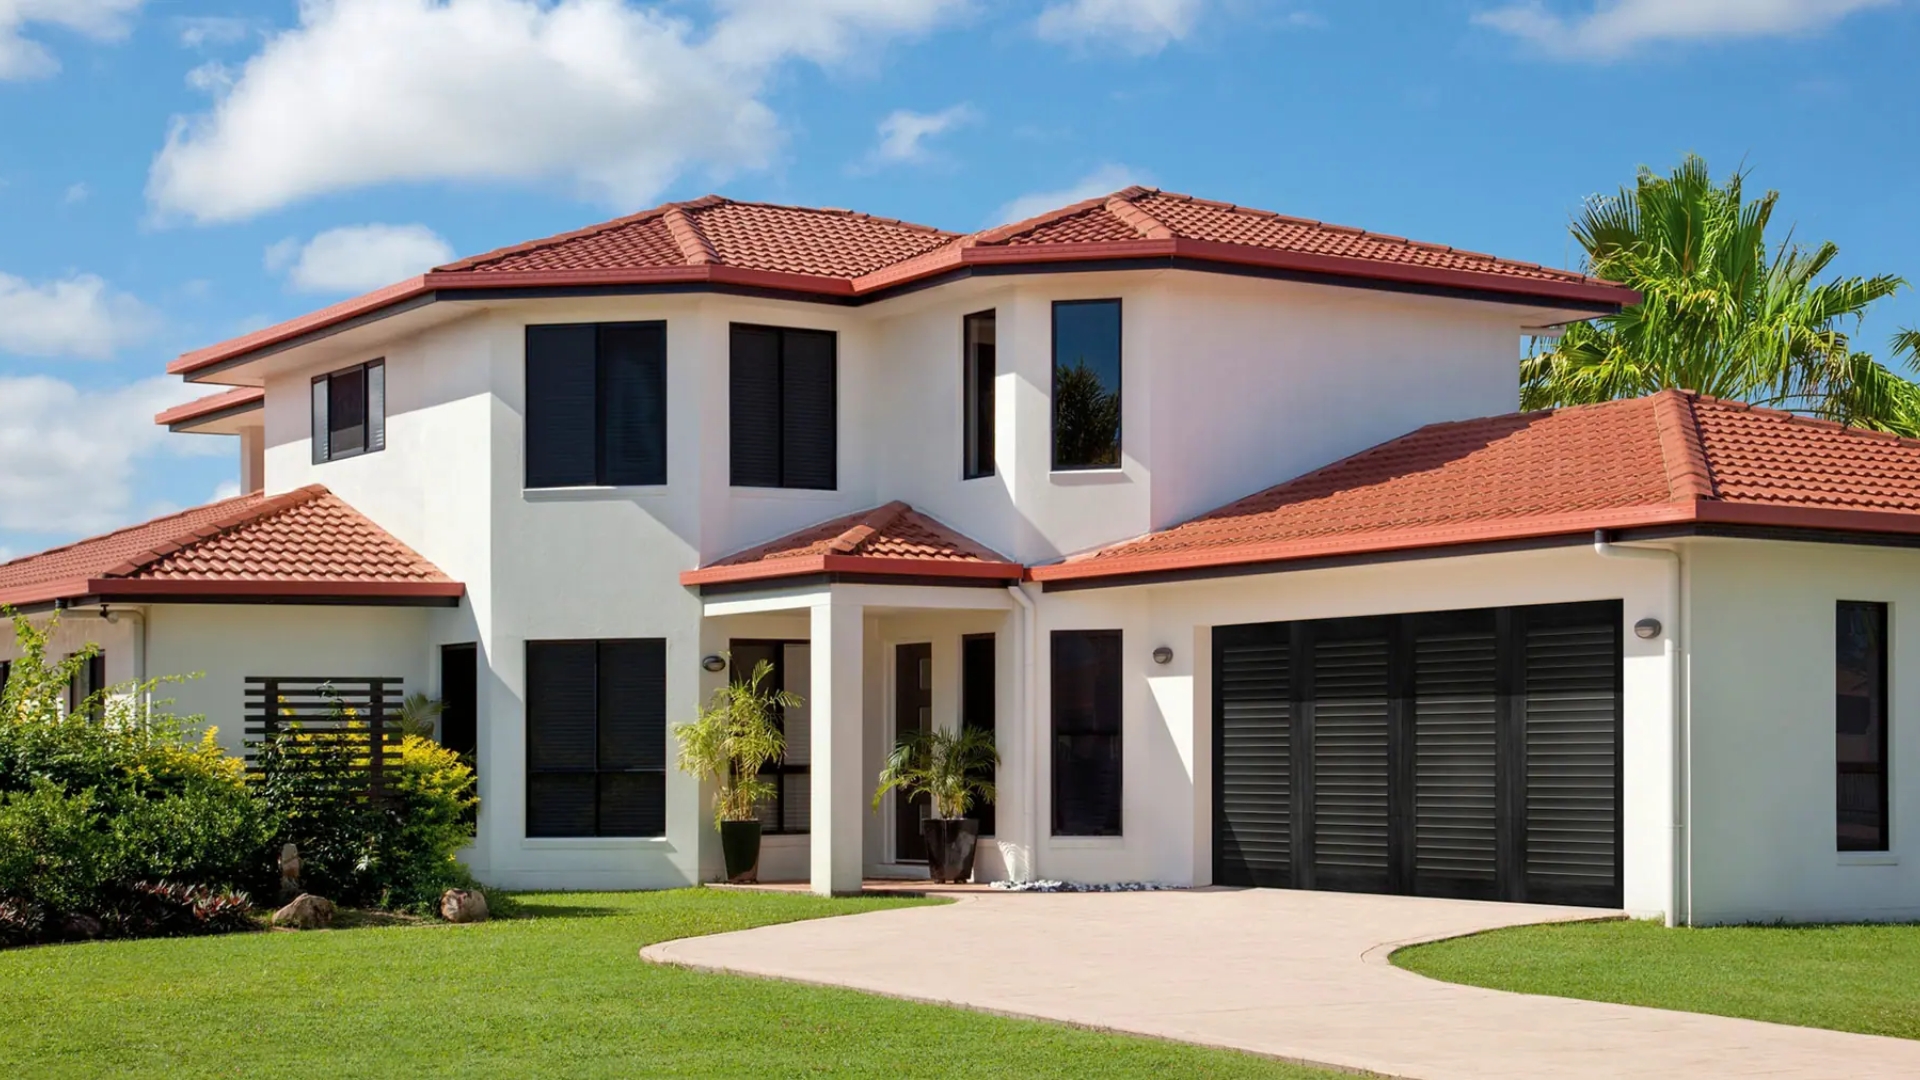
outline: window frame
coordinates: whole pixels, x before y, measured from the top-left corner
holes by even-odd
[[[996,383],[998,363],[997,338],[997,309],[991,308],[964,315],[961,320],[962,340],[961,402],[962,408],[962,481],[993,477],[996,473],[995,433]],[[981,322],[993,326],[995,341],[986,344],[993,352],[984,376],[984,390],[975,349],[974,327]]]
[[[625,840],[650,841],[663,839],[669,835],[669,803],[665,786],[671,769],[666,744],[672,726],[665,718],[667,692],[666,681],[672,672],[667,638],[574,638],[570,639],[526,639],[523,648],[524,658],[523,677],[530,684],[534,649],[541,646],[593,646],[595,651],[593,680],[595,701],[594,729],[595,767],[591,769],[536,769],[533,747],[533,703],[530,685],[523,686],[523,735],[526,751],[524,756],[522,838],[529,841]],[[601,718],[599,709],[602,651],[609,644],[658,644],[662,658],[662,721],[661,768],[600,768]],[[537,833],[532,830],[534,778],[542,775],[591,776],[594,780],[593,831],[584,833]],[[660,775],[660,832],[651,834],[608,833],[602,828],[601,778],[610,775],[656,775]]]
[[[1125,836],[1125,782],[1126,660],[1124,630],[1095,628],[1052,630],[1049,641],[1049,786],[1050,836],[1058,838],[1120,838]],[[1114,698],[1119,711],[1111,733],[1076,736],[1109,739],[1116,747],[1116,781],[1112,814],[1114,824],[1111,830],[1063,832],[1061,816],[1062,771],[1059,750],[1062,736],[1059,729],[1063,703],[1060,673],[1060,642],[1067,637],[1114,641]]]
[[[838,331],[802,326],[786,326],[730,321],[728,338],[729,352],[728,386],[729,396],[728,436],[729,454],[729,488],[765,491],[838,491],[839,424],[838,375]],[[829,357],[828,399],[830,403],[828,429],[831,446],[827,462],[828,481],[822,485],[789,482],[787,452],[788,401],[785,393],[788,334],[820,335],[828,341]],[[778,482],[771,484],[744,483],[740,480],[735,451],[735,420],[733,394],[735,354],[735,334],[742,330],[776,334],[774,385],[778,404],[771,421]]]
[[[386,447],[386,364],[383,356],[316,375],[310,381],[309,411],[312,463],[318,465],[384,451]],[[332,426],[332,383],[335,378],[356,373],[361,375],[362,434],[359,447],[343,451],[335,449]],[[320,405],[324,399],[326,406],[324,419]]]
[[[1118,471],[1124,467],[1124,366],[1125,358],[1124,335],[1124,305],[1121,297],[1053,300],[1050,312],[1049,432],[1051,471],[1056,472],[1105,472]],[[1115,313],[1115,330],[1116,356],[1113,393],[1119,402],[1120,416],[1116,417],[1116,429],[1114,441],[1114,462],[1110,464],[1063,464],[1060,455],[1059,428],[1059,396],[1060,348],[1059,315],[1062,308],[1111,304]]]
[[[1887,601],[1836,600],[1835,604],[1835,657],[1836,693],[1834,723],[1836,741],[1835,768],[1835,848],[1838,853],[1883,853],[1892,851],[1891,763],[1892,675],[1889,665],[1891,656],[1892,610]],[[1876,656],[1869,658],[1878,680],[1872,699],[1875,714],[1868,717],[1872,736],[1876,736],[1876,759],[1867,770],[1844,758],[1837,742],[1848,735],[1841,728],[1843,717],[1840,702],[1845,695],[1839,692],[1838,683],[1845,675],[1842,635],[1846,632],[1849,610],[1870,611],[1877,619]],[[1848,837],[1843,830],[1848,824],[1842,804],[1846,796],[1847,776],[1871,775],[1877,783],[1877,838],[1868,841]]]
[[[524,325],[523,342],[530,342],[534,331],[555,328],[589,329],[594,333],[593,381],[593,478],[583,481],[536,484],[532,472],[534,428],[523,405],[522,417],[522,483],[525,491],[548,491],[593,488],[658,488],[668,486],[671,467],[671,409],[668,403],[671,378],[666,319],[567,323],[531,323]],[[661,353],[657,380],[662,407],[657,435],[660,467],[658,477],[634,482],[611,482],[608,448],[609,375],[602,334],[609,329],[657,329],[661,336]],[[534,376],[533,349],[523,347],[523,397],[530,401]]]

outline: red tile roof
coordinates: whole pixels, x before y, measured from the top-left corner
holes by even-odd
[[[1486,542],[1575,535],[1646,526],[1710,523],[1920,535],[1920,443],[1678,390],[1645,398],[1428,426],[1177,526],[1029,571],[1041,582],[1121,577]]]
[[[285,323],[179,357],[168,370],[183,375],[297,339],[301,335],[443,293],[486,288],[706,283],[853,300],[969,267],[1152,260],[1259,267],[1277,271],[1499,294],[1595,309],[1637,303],[1634,291],[1575,273],[1139,187],[1132,187],[1024,221],[968,235],[847,211],[732,201],[718,196],[668,204],[599,225],[489,252]]]
[[[170,426],[186,424],[220,414],[264,407],[264,387],[238,387],[190,401],[158,413],[154,419],[156,424]]]
[[[843,573],[899,577],[934,577],[1013,582],[1023,575],[1022,565],[1009,561],[899,501],[831,520],[681,574],[684,586],[762,580],[831,573]]]
[[[462,595],[465,588],[323,487],[314,485],[271,497],[256,493],[227,499],[0,564],[0,604],[23,605],[82,598],[145,599],[226,597],[252,599],[453,599]]]

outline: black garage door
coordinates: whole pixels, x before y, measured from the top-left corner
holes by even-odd
[[[1621,604],[1604,602],[1220,627],[1214,630],[1214,881],[1219,884],[1366,891],[1618,907],[1620,903]]]

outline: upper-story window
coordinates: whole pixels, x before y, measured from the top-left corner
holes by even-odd
[[[731,335],[730,384],[731,485],[749,487],[833,490],[836,486],[837,438],[836,336],[830,332],[734,324]]]
[[[992,476],[995,471],[994,442],[994,382],[996,370],[996,312],[991,310],[966,316],[963,322],[963,479]]]
[[[1056,470],[1116,468],[1120,465],[1121,433],[1121,304],[1119,300],[1056,301],[1053,308],[1053,465]]]
[[[312,421],[312,459],[315,464],[384,449],[385,393],[384,360],[375,360],[314,378],[311,385]]]
[[[539,325],[527,326],[525,358],[526,382],[526,488],[666,484],[667,476],[666,331],[664,321],[629,323]]]

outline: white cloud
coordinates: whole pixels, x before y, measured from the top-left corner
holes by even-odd
[[[1530,42],[1553,56],[1600,61],[1618,59],[1641,45],[1661,41],[1693,41],[1790,35],[1820,30],[1859,10],[1889,6],[1897,0],[1598,0],[1592,12],[1572,17],[1548,9],[1540,0],[1527,0],[1474,15],[1473,22]]]
[[[299,25],[271,37],[225,86],[205,72],[195,82],[217,96],[211,111],[176,121],[149,174],[149,198],[158,212],[206,222],[244,219],[312,196],[383,183],[433,181],[560,182],[593,199],[628,208],[647,201],[688,170],[720,175],[768,166],[781,142],[780,122],[759,95],[782,64],[795,59],[827,65],[872,58],[886,39],[926,32],[968,0],[715,0],[719,14],[704,27],[628,0],[310,0],[300,6]]]
[[[70,534],[98,532],[124,523],[137,511],[133,483],[137,465],[152,454],[195,455],[231,453],[227,440],[202,436],[172,436],[151,421],[156,412],[204,394],[205,389],[162,376],[111,388],[85,389],[48,376],[0,377],[0,400],[9,404],[0,414],[0,529]]]
[[[1140,173],[1124,165],[1105,164],[1065,188],[1026,194],[1005,203],[995,212],[995,219],[989,225],[1007,224],[1027,219],[1048,211],[1145,182]]]
[[[0,352],[41,357],[111,358],[120,348],[143,339],[158,328],[158,315],[131,295],[113,290],[104,279],[92,274],[80,274],[38,284],[0,272]]]
[[[59,62],[43,43],[26,36],[29,27],[56,27],[100,41],[118,41],[127,35],[131,16],[144,0],[0,0],[0,79],[30,79],[50,76],[60,69]]]
[[[1079,45],[1096,43],[1110,44],[1135,55],[1148,55],[1190,35],[1198,21],[1206,0],[1061,0],[1042,10],[1035,27],[1042,40]]]
[[[236,497],[241,494],[239,482],[231,480],[218,483],[209,501],[215,502]]]
[[[179,39],[182,46],[191,49],[202,49],[210,47],[236,44],[246,39],[255,31],[258,25],[253,19],[229,16],[188,16],[176,20],[180,33]]]
[[[878,142],[866,157],[867,164],[874,167],[897,164],[922,164],[932,159],[932,153],[925,145],[925,141],[959,126],[977,121],[980,115],[971,105],[961,103],[935,113],[919,113],[908,110],[896,110],[881,120],[877,128]]]
[[[371,224],[342,227],[322,232],[303,245],[289,238],[267,248],[264,265],[271,271],[287,270],[290,287],[302,292],[357,293],[389,285],[454,259],[454,251],[446,240],[424,225]]]
[[[62,195],[62,205],[76,205],[85,201],[90,197],[90,190],[88,185],[83,182],[78,182],[69,186]]]

